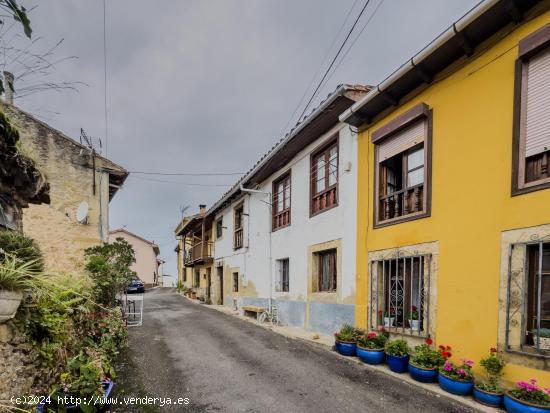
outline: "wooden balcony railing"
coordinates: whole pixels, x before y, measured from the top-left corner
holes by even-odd
[[[274,215],[273,218],[273,230],[284,227],[290,225],[290,208],[287,209]]]
[[[234,231],[234,249],[238,249],[242,247],[243,247],[243,230],[244,229],[240,228]]]
[[[208,259],[212,259],[212,242],[199,242],[191,246],[190,250],[188,250],[184,259],[184,264],[190,264],[198,261],[202,261]]]
[[[337,194],[337,186],[335,185],[319,193],[312,196],[311,203],[311,213],[315,214],[325,209],[330,208],[334,206],[338,203]]]
[[[424,206],[423,204],[424,192],[423,183],[415,186],[400,190],[386,196],[380,197],[380,210],[381,220],[387,220],[396,218],[423,211]]]

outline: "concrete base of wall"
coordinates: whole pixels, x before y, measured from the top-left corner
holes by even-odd
[[[293,300],[285,300],[273,299],[273,304],[278,308],[279,319],[281,324],[330,335],[341,328],[343,324],[349,324],[354,325],[355,317],[354,306],[349,304],[330,304],[324,303]],[[237,300],[239,308],[246,305],[268,307],[269,303],[269,298],[241,297]],[[228,306],[233,307],[233,300],[227,303]]]

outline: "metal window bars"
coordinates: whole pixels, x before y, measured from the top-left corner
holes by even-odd
[[[543,309],[544,296],[549,292],[544,290],[544,282],[543,277],[550,275],[543,265],[543,257],[549,253],[550,244],[541,239],[537,239],[529,242],[513,243],[509,245],[507,262],[506,305],[505,345],[505,351],[512,353],[525,354],[545,359],[550,359],[550,343],[538,333],[550,325],[550,319],[544,318]],[[541,326],[544,321],[545,326]]]
[[[371,260],[369,264],[369,320],[370,328],[375,330],[381,327],[390,332],[426,337],[430,335],[429,299],[430,291],[431,254],[412,254],[398,253],[395,257]]]

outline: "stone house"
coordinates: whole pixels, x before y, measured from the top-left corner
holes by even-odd
[[[158,246],[153,242],[122,228],[110,231],[109,236],[111,242],[120,237],[132,245],[135,253],[136,262],[132,265],[131,269],[136,272],[138,278],[143,282],[145,287],[148,288],[162,284],[162,270],[164,261],[159,258],[160,250]]]
[[[23,226],[27,235],[36,240],[44,255],[46,267],[49,271],[70,272],[82,272],[83,252],[86,248],[108,240],[109,230],[109,203],[128,176],[128,172],[123,168],[17,107],[2,101],[0,108],[9,118],[14,126],[19,130],[21,142],[25,152],[33,159],[50,184],[50,204],[30,205],[23,216]],[[78,220],[77,211],[80,206],[82,215]]]

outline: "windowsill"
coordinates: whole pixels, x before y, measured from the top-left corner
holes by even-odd
[[[512,196],[515,196],[524,194],[541,190],[550,188],[550,178],[545,178],[545,179],[534,181],[524,184],[521,186],[514,186],[512,189]]]
[[[384,327],[384,330],[391,334],[396,334],[404,336],[411,337],[425,338],[428,336],[426,332],[424,330],[414,331],[409,328],[397,327]]]
[[[272,232],[275,232],[281,229],[287,228],[291,226],[290,222],[289,224],[283,225],[284,226],[279,226],[276,228],[272,228]]]
[[[432,216],[430,211],[422,211],[418,212],[409,214],[402,216],[381,221],[377,220],[375,221],[374,226],[375,229],[384,227],[415,220],[424,218]]]
[[[324,212],[328,211],[338,206],[338,202],[336,202],[336,203],[332,205],[321,210],[317,211],[313,213],[312,211],[310,214],[310,218],[311,218],[318,215],[323,213]]]

